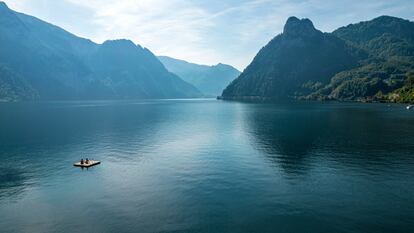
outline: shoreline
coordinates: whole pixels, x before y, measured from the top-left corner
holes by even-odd
[[[269,97],[251,96],[229,97],[217,96],[216,98],[217,100],[230,101],[250,102],[255,103],[272,103],[290,101],[312,102],[330,102],[351,103],[371,103],[392,104],[414,104],[414,102],[398,102],[394,101],[378,100],[361,99],[359,100],[351,100],[329,99],[317,99],[295,98],[273,98]]]

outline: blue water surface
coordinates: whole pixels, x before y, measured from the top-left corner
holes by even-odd
[[[267,104],[228,102],[207,99],[201,100],[92,101],[21,103],[0,103],[0,232],[258,232],[362,232],[414,232],[414,111],[408,111],[401,105],[319,102],[290,102]],[[73,163],[85,157],[102,161],[100,165],[87,169],[72,167]]]

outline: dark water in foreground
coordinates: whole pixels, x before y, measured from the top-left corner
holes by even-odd
[[[0,104],[0,232],[287,232],[414,232],[414,111],[406,111],[403,105],[316,103],[249,104],[211,100],[164,100],[166,101],[110,102],[21,103]],[[71,166],[82,157],[89,157],[103,161],[101,165],[85,170]]]

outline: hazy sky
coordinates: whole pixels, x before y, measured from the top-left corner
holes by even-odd
[[[9,7],[17,11],[29,14],[57,25],[77,35],[91,39],[96,42],[100,43],[108,39],[127,38],[149,49],[158,55],[166,55],[197,63],[208,64],[215,64],[219,62],[230,64],[242,70],[252,59],[257,52],[262,47],[272,38],[281,32],[287,18],[294,15],[300,18],[310,18],[318,29],[325,31],[331,31],[340,26],[374,18],[381,15],[390,15],[414,20],[414,0],[344,0],[340,1],[316,0],[93,0],[5,0]]]

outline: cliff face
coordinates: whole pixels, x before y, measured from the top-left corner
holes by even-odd
[[[283,33],[277,36],[258,52],[253,61],[240,76],[223,91],[222,98],[227,99],[284,99],[288,98],[305,99],[367,100],[386,98],[404,85],[414,69],[413,48],[413,23],[409,21],[387,16],[383,16],[373,20],[341,28],[332,33],[323,33],[314,28],[311,20],[292,17],[287,20]]]
[[[285,25],[283,33],[277,36],[257,54],[253,61],[240,76],[225,89],[222,96],[230,98],[234,97],[253,96],[279,98],[289,98],[297,96],[309,94],[312,90],[311,86],[327,83],[333,75],[341,71],[358,66],[358,62],[364,55],[363,53],[354,49],[349,46],[342,40],[332,35],[324,33],[315,29],[312,23],[309,19],[299,19],[291,16]]]

